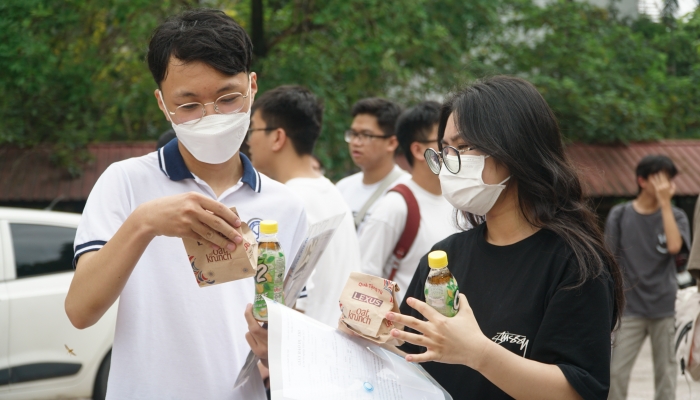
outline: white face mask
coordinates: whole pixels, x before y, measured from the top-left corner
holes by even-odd
[[[209,164],[221,164],[231,159],[240,148],[246,136],[250,123],[250,114],[251,106],[246,113],[222,114],[217,113],[204,116],[200,121],[193,125],[186,125],[171,123],[178,139],[185,147],[198,161]],[[252,104],[252,95],[249,82],[249,105]],[[159,92],[162,101],[162,93]]]
[[[458,173],[454,174],[450,172],[443,166],[440,171],[439,177],[441,185],[442,193],[446,200],[457,209],[463,211],[476,215],[483,216],[492,208],[501,193],[505,187],[504,183],[510,179],[509,177],[499,184],[484,184],[482,177],[485,164],[485,159],[489,156],[483,156],[461,155],[461,167]],[[448,158],[456,158],[457,156],[448,156]]]

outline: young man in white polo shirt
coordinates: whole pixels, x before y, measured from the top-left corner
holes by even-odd
[[[351,214],[340,193],[332,183],[313,169],[313,149],[321,132],[323,107],[312,91],[300,86],[280,86],[265,93],[256,100],[253,109],[248,143],[253,164],[257,169],[276,180],[285,184],[304,200],[309,223],[316,223],[340,214],[346,215],[335,233],[307,284],[307,297],[298,300],[296,308],[305,312],[308,316],[333,327],[337,326],[340,315],[338,300],[351,272],[360,270],[359,245]]]
[[[337,186],[353,214],[355,224],[358,230],[362,223],[372,212],[376,204],[376,200],[380,197],[401,178],[407,175],[395,164],[394,155],[398,145],[394,130],[396,120],[401,112],[401,107],[394,102],[381,98],[367,98],[359,101],[352,107],[353,120],[350,129],[345,132],[345,139],[349,146],[350,153],[353,161],[362,171],[340,180]]]
[[[393,264],[392,255],[406,227],[409,209],[403,195],[393,191],[389,192],[377,202],[372,213],[364,222],[359,233],[362,258],[362,272],[391,279],[397,282],[402,291],[397,292],[397,299],[401,301],[418,265],[420,260],[437,242],[458,231],[453,214],[453,207],[442,197],[439,179],[429,168],[424,157],[425,150],[429,148],[438,148],[437,133],[440,110],[440,105],[435,102],[423,102],[404,112],[398,119],[396,126],[396,133],[400,146],[412,168],[412,179],[402,182],[416,200],[418,206],[419,224],[412,244],[405,254],[404,258]]]
[[[158,86],[155,97],[166,118],[171,121],[178,137],[156,152],[113,164],[103,173],[89,196],[77,234],[75,250],[76,271],[64,306],[72,324],[81,329],[94,324],[119,296],[119,306],[107,395],[110,399],[265,399],[265,391],[257,373],[244,387],[234,390],[234,381],[254,340],[248,329],[253,325],[248,305],[254,298],[253,279],[245,279],[200,289],[193,274],[181,238],[193,238],[210,247],[234,249],[242,241],[237,229],[244,220],[256,231],[257,222],[263,219],[279,220],[279,238],[288,260],[292,260],[306,232],[306,216],[300,199],[284,186],[258,173],[247,158],[237,152],[249,126],[249,113],[257,88],[256,75],[250,71],[252,45],[245,31],[229,17],[219,10],[192,10],[171,18],[155,30],[149,46],[148,65]],[[241,219],[228,209],[236,206]]]

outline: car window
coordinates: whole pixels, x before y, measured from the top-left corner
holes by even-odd
[[[77,229],[71,228],[29,224],[19,224],[11,223],[10,226],[13,243],[17,278],[28,277],[38,275],[72,270],[73,244]]]

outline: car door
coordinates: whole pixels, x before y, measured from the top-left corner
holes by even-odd
[[[9,249],[6,248],[9,246],[9,232],[8,225],[2,220],[0,220],[0,397],[9,391],[9,381],[10,377],[9,368],[9,297],[5,280],[5,269],[10,262],[5,259],[9,254]]]
[[[10,383],[11,388],[26,383],[76,375],[83,365],[86,354],[81,352],[81,344],[76,342],[84,335],[70,324],[64,309],[64,302],[73,274],[72,262],[73,252],[73,243],[76,231],[76,227],[31,223],[17,223],[9,221],[8,227],[12,244],[13,276],[5,281],[9,300],[9,361],[11,378]]]

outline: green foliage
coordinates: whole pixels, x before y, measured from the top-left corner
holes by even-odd
[[[0,82],[0,117],[3,121],[0,131],[0,143],[10,143],[22,146],[32,146],[42,143],[54,143],[56,161],[74,173],[80,172],[78,162],[85,159],[84,145],[93,141],[154,139],[167,126],[152,96],[154,87],[148,69],[143,61],[151,31],[163,18],[185,5],[172,1],[132,0],[116,0],[97,2],[78,0],[9,0],[0,3],[0,68],[3,72]]]
[[[426,98],[440,98],[452,88],[484,75],[505,73],[522,76],[536,84],[558,116],[568,139],[601,142],[626,141],[700,136],[700,11],[685,21],[665,17],[661,24],[642,17],[635,21],[621,20],[611,12],[580,2],[559,1],[542,8],[532,6],[528,0],[424,0],[402,1],[368,0],[267,0],[262,1],[262,23],[264,48],[258,48],[253,70],[258,73],[261,92],[281,84],[303,84],[325,101],[324,130],[316,151],[335,179],[352,168],[342,133],[350,123],[349,107],[358,99],[369,96],[387,96],[409,106]],[[76,173],[85,157],[84,146],[93,141],[154,139],[168,127],[153,97],[154,84],[144,60],[150,33],[166,17],[188,7],[203,5],[222,8],[252,33],[251,4],[258,0],[200,1],[108,0],[96,3],[83,0],[6,0],[0,4],[0,77],[0,142],[26,146],[48,143],[54,145],[57,163]]]
[[[489,55],[482,57],[482,62],[497,72],[522,76],[537,86],[557,115],[565,135],[568,139],[592,142],[638,141],[665,138],[700,137],[700,52],[700,15],[697,11],[688,22],[676,21],[678,26],[672,29],[643,17],[634,22],[614,18],[608,10],[595,7],[585,3],[560,1],[545,8],[531,7],[525,9],[504,28],[503,34],[481,45],[490,50]]]
[[[455,1],[416,0],[409,2],[396,2],[381,0],[328,0],[324,1],[268,1],[265,17],[267,54],[255,62],[255,70],[259,73],[261,92],[282,84],[295,83],[307,86],[325,101],[324,130],[316,151],[328,169],[336,174],[349,171],[352,167],[342,133],[350,125],[350,110],[353,103],[362,98],[372,96],[388,96],[405,105],[419,101],[431,94],[441,94],[460,81],[465,81],[471,76],[463,74],[462,58],[472,43],[498,21],[499,1],[489,0]]]

